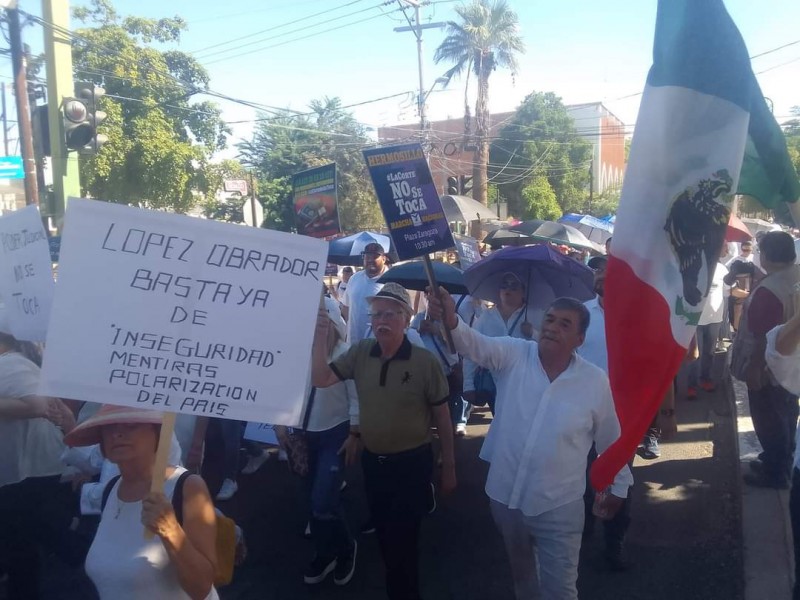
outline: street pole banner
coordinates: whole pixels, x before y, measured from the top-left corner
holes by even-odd
[[[363,152],[379,202],[400,260],[406,260],[452,248],[455,244],[420,143],[364,150]]]
[[[465,270],[482,259],[482,258],[477,240],[471,237],[457,234],[453,234],[456,250],[459,258],[461,269]]]
[[[262,423],[248,422],[246,426],[243,438],[247,440],[258,442],[270,445],[278,446],[279,442],[273,425]]]
[[[38,208],[32,205],[0,217],[0,300],[5,303],[12,335],[20,340],[39,342],[46,338],[54,289],[50,248]]]
[[[309,360],[327,253],[326,243],[306,237],[90,200],[72,199],[66,211],[59,274],[47,339],[40,394],[52,396],[240,420],[295,425],[300,421],[310,379]]]
[[[295,214],[297,231],[302,235],[320,238],[340,234],[340,227],[337,198],[337,175],[335,162],[321,167],[300,172],[293,176],[292,181]]]

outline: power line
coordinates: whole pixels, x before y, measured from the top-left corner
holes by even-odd
[[[400,9],[396,9],[387,13],[382,13],[351,22],[338,26],[288,40],[279,43],[253,49],[249,51],[220,58],[204,63],[207,65],[215,64],[221,62],[253,54],[267,50],[327,33],[383,17],[392,12],[396,12]]]
[[[243,40],[259,36],[265,33],[272,31],[338,10],[365,1],[363,0],[352,0],[346,4],[322,11],[287,22],[272,26],[268,28],[243,36],[226,41],[220,42],[206,47],[188,52],[194,55],[199,54],[203,54],[208,50],[236,43]],[[301,31],[307,27],[286,32],[275,37]],[[355,12],[343,16],[348,16],[376,8],[375,6],[370,8]],[[251,43],[237,46],[240,48],[253,44]],[[325,22],[323,22],[308,26],[313,27]],[[266,40],[261,40],[253,43],[259,43]],[[220,52],[214,52],[209,55],[216,54]],[[271,36],[266,39],[272,39]],[[336,19],[344,17],[341,16]]]
[[[279,6],[274,6],[270,5],[266,7],[258,9],[253,9],[243,12],[223,14],[199,19],[192,19],[191,21],[187,21],[187,24],[193,24],[211,21],[215,21],[242,16],[248,16],[254,13],[270,11],[278,11],[287,8],[294,8],[305,5],[318,3],[324,0],[309,0],[305,2],[292,2],[292,3]]]

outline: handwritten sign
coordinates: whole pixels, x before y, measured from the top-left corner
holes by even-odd
[[[0,217],[0,288],[2,297],[9,314],[12,333],[18,340],[33,341],[44,341],[46,337],[54,286],[48,239],[38,209],[34,206],[30,206]]]
[[[279,442],[273,425],[269,424],[249,422],[246,426],[244,434],[244,439],[271,445],[278,446]]]
[[[454,243],[427,161],[419,144],[408,144],[399,146],[385,147],[367,150],[363,152],[379,202],[400,260],[407,260],[438,251],[443,251],[453,247]]]
[[[327,252],[326,243],[312,238],[81,199],[70,202],[65,218],[60,268],[42,374],[42,394],[215,417],[293,425],[299,421],[309,382],[309,360]]]
[[[477,240],[471,237],[453,234],[456,250],[458,255],[461,268],[465,270],[482,259],[482,258]]]

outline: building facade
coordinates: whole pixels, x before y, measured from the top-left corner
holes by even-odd
[[[568,113],[573,117],[577,134],[591,143],[593,148],[592,173],[594,194],[621,187],[625,166],[625,124],[599,102],[566,106]],[[475,130],[465,126],[465,119],[459,118],[431,122],[426,134],[427,141],[430,148],[429,161],[435,184],[440,194],[447,194],[447,177],[472,176],[476,151],[473,138],[464,136],[465,130]],[[421,137],[420,124],[412,124],[381,127],[378,131],[379,144],[387,144],[419,141]],[[500,131],[515,115],[514,111],[490,115],[489,137],[496,137]]]

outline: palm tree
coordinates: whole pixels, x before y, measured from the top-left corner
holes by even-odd
[[[498,67],[510,69],[515,75],[518,67],[517,55],[525,50],[523,41],[519,34],[517,15],[504,0],[473,0],[470,4],[460,5],[454,9],[462,22],[447,22],[447,35],[434,54],[435,62],[446,62],[454,64],[444,76],[449,80],[466,72],[467,84],[470,72],[475,74],[478,84],[477,97],[475,109],[475,128],[477,151],[473,171],[473,197],[484,204],[487,204],[487,169],[489,153],[488,129],[489,125],[489,109],[488,104],[489,76]]]

